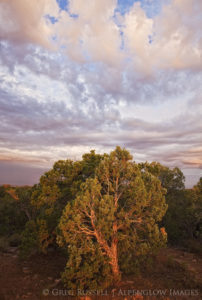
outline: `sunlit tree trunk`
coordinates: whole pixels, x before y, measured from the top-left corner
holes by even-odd
[[[117,248],[118,244],[117,241],[115,241],[112,243],[111,250],[112,254],[111,261],[112,270],[114,277],[114,279],[116,282],[120,280],[120,275],[121,275],[120,273],[118,261],[118,252],[117,250],[118,246]]]

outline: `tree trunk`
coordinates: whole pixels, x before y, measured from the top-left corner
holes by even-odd
[[[29,221],[33,220],[32,219],[30,214],[27,209],[24,209],[24,211]]]
[[[116,282],[120,281],[121,274],[120,273],[118,261],[117,243],[117,242],[118,241],[114,241],[112,245],[111,251],[112,250],[111,262],[112,270],[114,277],[114,281]]]

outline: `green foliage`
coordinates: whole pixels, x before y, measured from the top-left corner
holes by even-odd
[[[20,249],[21,251],[21,255],[23,256],[27,256],[33,252],[40,252],[45,254],[47,253],[47,249],[51,244],[52,246],[55,239],[55,235],[54,233],[49,231],[48,226],[46,220],[38,218],[38,219],[27,222],[25,228],[22,233],[22,241]]]
[[[76,233],[74,229],[78,224],[78,226],[82,225],[81,216],[76,212],[85,208],[88,202],[88,198],[82,199],[78,197],[73,203],[68,203],[63,213],[60,223],[59,227],[58,244],[62,247],[66,248],[68,255],[68,260],[66,266],[65,271],[62,276],[64,282],[68,287],[75,288],[85,289],[89,288],[91,289],[98,288],[102,285],[104,287],[112,282],[112,276],[109,275],[111,271],[108,262],[107,258],[103,256],[100,249],[97,244],[93,243],[91,239],[76,231]],[[87,182],[92,185],[96,182],[96,179],[89,179]],[[84,191],[85,194],[85,189],[86,185],[84,184],[82,187],[81,195]],[[103,213],[105,208],[100,206],[100,209]],[[99,190],[95,183],[95,189]],[[109,204],[108,209],[108,213],[110,209]],[[102,216],[105,218],[106,214]],[[85,212],[83,217],[85,218]],[[99,204],[97,201],[97,205]]]
[[[158,223],[162,218],[166,211],[167,207],[165,203],[165,189],[162,188],[159,180],[147,171],[141,172],[138,166],[130,160],[133,158],[127,150],[117,147],[114,151],[104,157],[96,170],[96,177],[87,179],[82,186],[75,199],[72,203],[68,203],[60,220],[58,238],[58,242],[60,246],[65,248],[69,255],[69,257],[63,277],[63,279],[67,286],[83,288],[92,288],[92,286],[105,286],[107,282],[103,279],[107,277],[108,284],[115,280],[120,279],[121,273],[130,270],[134,270],[134,262],[136,263],[139,257],[145,256],[166,243],[166,234],[164,229],[159,230]],[[89,258],[93,257],[93,261]]]
[[[0,236],[0,252],[6,252],[9,246],[9,242],[7,237],[2,236],[1,238]]]
[[[151,163],[145,162],[147,163],[141,163],[139,164],[139,168],[143,171],[147,171],[155,176],[160,180],[163,187],[167,189],[167,194],[171,193],[175,193],[175,191],[184,190],[185,186],[184,187],[185,178],[182,172],[179,168],[175,167],[176,168],[171,169],[165,166],[164,166],[157,162],[153,162]]]
[[[45,173],[40,179],[40,183],[34,186],[31,199],[31,202],[36,211],[35,220],[40,228],[38,231],[38,246],[41,251],[46,252],[46,249],[51,245],[56,246],[56,236],[55,232],[64,208],[67,203],[73,200],[80,189],[81,184],[85,182],[86,178],[94,177],[96,168],[103,158],[103,155],[95,154],[94,149],[90,153],[84,154],[81,161],[74,162],[71,160],[60,160],[54,164],[53,169]]]
[[[26,216],[25,215],[20,208],[19,201],[18,197],[17,197],[15,189],[11,187],[7,187],[1,186],[0,189],[0,236],[9,236],[15,233],[20,233],[24,227],[27,220]]]
[[[193,189],[185,190],[183,173],[177,168],[170,169],[156,162],[136,164],[127,150],[118,147],[109,154],[99,155],[94,150],[83,155],[81,161],[60,160],[54,164],[52,169],[41,176],[39,184],[29,187],[22,187],[0,186],[0,248],[4,251],[9,246],[20,246],[22,256],[26,256],[36,251],[46,253],[49,246],[61,247],[68,258],[62,277],[63,281],[68,288],[75,289],[89,289],[104,288],[121,279],[122,274],[137,272],[140,266],[144,266],[148,263],[159,248],[165,246],[167,239],[167,232],[169,242],[174,244],[185,243],[192,241],[192,247],[198,251],[202,235],[202,177]]]
[[[201,214],[202,208],[202,203],[194,188],[189,190],[185,190],[176,192],[167,196],[167,202],[169,206],[168,210],[163,220],[165,226],[168,233],[169,241],[173,244],[187,244],[187,240],[194,239],[201,239],[202,235],[202,218]]]
[[[72,243],[68,248],[68,260],[66,265],[65,270],[62,275],[62,279],[65,285],[72,289],[80,289],[84,290],[89,289],[100,289],[100,287],[105,288],[111,284],[112,280],[111,269],[108,261],[102,254],[98,246],[88,240],[84,239],[78,243]]]
[[[193,189],[194,195],[192,205],[192,209],[195,220],[196,227],[194,233],[195,237],[199,238],[202,243],[202,176],[197,184],[198,185],[195,185]]]
[[[31,198],[34,188],[32,187],[27,186],[23,186],[21,187],[16,187],[15,192],[18,202],[18,207],[20,211],[24,213],[24,217],[25,216],[27,221],[29,221],[33,219],[35,214],[35,211],[31,203]]]
[[[19,233],[15,233],[8,238],[10,248],[11,247],[18,247],[21,243],[21,234]]]
[[[34,246],[30,241],[32,238],[33,232],[33,228],[30,228],[30,231],[28,233],[28,228],[34,213],[33,208],[31,204],[31,199],[32,187],[20,187],[2,186],[0,189],[0,228],[1,244],[6,248],[7,246],[16,247],[20,246],[21,249],[23,249],[22,253],[26,253]],[[27,239],[26,244],[25,246],[25,241]],[[20,244],[23,243],[23,245]]]
[[[154,175],[158,177],[161,182],[162,186],[167,189],[166,198],[166,202],[168,205],[168,209],[161,223],[162,226],[165,226],[168,237],[168,241],[172,244],[185,244],[187,239],[201,238],[202,230],[202,214],[201,216],[202,206],[201,193],[202,187],[201,178],[199,182],[193,189],[185,190],[184,184],[185,178],[181,170],[178,168],[169,169],[168,167],[162,166],[160,163],[154,162],[150,164],[148,163],[143,163],[139,164],[139,168],[143,171],[147,171]]]
[[[38,250],[38,245],[37,238],[38,240],[37,228],[35,222],[32,220],[27,222],[24,230],[22,234],[22,239],[20,247],[20,253],[21,257],[26,257],[33,253],[33,252]]]

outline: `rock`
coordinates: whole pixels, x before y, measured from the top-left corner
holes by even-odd
[[[127,284],[133,284],[135,282],[133,281],[126,281]]]
[[[30,281],[30,276],[27,276],[23,277],[23,280],[26,281]]]
[[[19,247],[9,247],[7,250],[8,253],[13,253],[17,252],[18,248]]]
[[[34,280],[38,278],[38,274],[35,274],[33,277]]]
[[[48,280],[52,281],[54,279],[52,277],[48,277]]]
[[[135,300],[143,300],[144,299],[142,295],[136,295],[135,297],[134,295],[132,299]]]
[[[7,257],[11,256],[10,255],[10,253],[4,253],[3,255]]]
[[[57,283],[61,282],[61,279],[55,279],[55,283],[57,284]]]
[[[53,253],[55,251],[54,247],[49,247],[47,250],[48,253]]]
[[[27,274],[30,273],[30,269],[29,271],[28,267],[23,267],[23,273]]]
[[[192,262],[197,262],[197,260],[195,259],[193,259]]]

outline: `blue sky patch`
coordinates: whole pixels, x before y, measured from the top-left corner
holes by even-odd
[[[129,11],[131,6],[133,6],[134,3],[138,1],[136,0],[118,0],[118,5],[117,10],[123,14],[127,13]]]
[[[52,24],[56,24],[54,23],[58,22],[58,19],[52,16],[48,15],[46,15],[45,18],[49,20]]]
[[[160,13],[162,6],[162,0],[155,0],[151,1],[145,0],[118,0],[118,6],[117,10],[123,15],[128,12],[135,2],[139,2],[140,3],[142,8],[145,10],[147,17],[151,18]]]
[[[56,0],[61,10],[63,10],[68,11],[69,7],[68,8],[69,4],[69,1],[67,0]],[[75,19],[79,17],[78,14],[70,14],[69,12],[70,17],[75,18]]]
[[[68,8],[68,0],[56,0],[61,10],[66,10],[67,12]]]
[[[147,16],[151,18],[160,13],[162,6],[162,2],[165,2],[161,0],[155,0],[151,1],[147,0],[118,0],[117,7],[116,11],[118,11],[123,15],[128,12],[135,2],[140,2],[141,4],[141,6],[145,11],[147,15]],[[65,10],[68,11],[69,0],[56,0],[61,10]],[[77,17],[76,15],[74,16],[74,15],[71,17]]]

